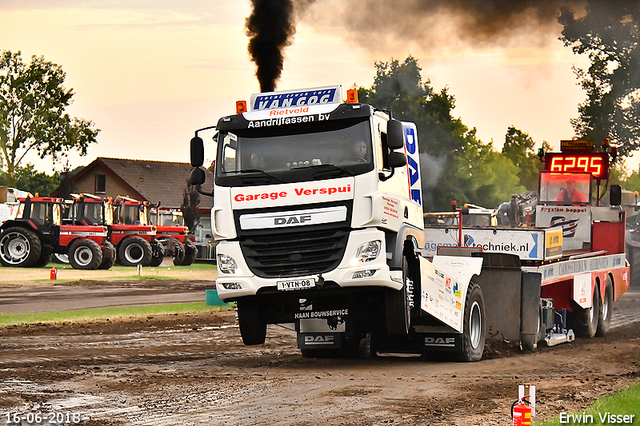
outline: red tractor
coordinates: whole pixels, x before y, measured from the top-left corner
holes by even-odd
[[[149,212],[149,222],[155,224],[157,228],[157,234],[156,238],[162,242],[166,251],[165,255],[170,254],[173,258],[174,265],[189,266],[196,260],[197,253],[197,249],[194,243],[194,237],[189,234],[189,228],[184,225],[184,218],[181,210],[160,207],[160,202],[156,205],[152,206]]]
[[[0,263],[5,266],[24,267],[42,267],[48,263],[53,253],[66,254],[73,268],[89,270],[110,268],[115,258],[115,253],[107,238],[107,227],[100,225],[92,225],[62,224],[62,214],[66,206],[62,199],[46,197],[28,197],[19,199],[18,203],[12,205],[9,218],[0,225]]]
[[[160,263],[164,255],[164,249],[162,245],[156,238],[156,227],[148,224],[145,210],[146,206],[140,207],[121,197],[114,199],[108,198],[102,198],[87,194],[74,195],[74,207],[72,211],[74,221],[85,224],[102,224],[108,227],[110,241],[115,247],[117,254],[116,258],[118,263],[124,266],[134,266],[139,265],[148,266],[160,259]]]

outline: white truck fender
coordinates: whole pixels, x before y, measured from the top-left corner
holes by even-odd
[[[479,257],[469,257],[435,256],[431,262],[420,256],[421,286],[420,304],[421,309],[458,332],[462,333],[463,329],[464,305],[469,284],[473,275],[480,275],[483,259]]]

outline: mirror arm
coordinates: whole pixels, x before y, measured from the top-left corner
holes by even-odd
[[[196,191],[202,195],[213,197],[214,195],[213,190],[211,193],[205,192],[202,190],[201,185],[196,185]]]
[[[381,181],[385,181],[389,179],[394,176],[395,172],[395,168],[393,168],[392,167],[391,172],[389,175],[385,175],[383,172],[379,172],[379,178]]]

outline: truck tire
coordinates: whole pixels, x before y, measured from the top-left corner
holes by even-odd
[[[640,248],[628,245],[627,246],[628,255],[627,257],[630,264],[630,286],[640,286]]]
[[[259,305],[252,299],[241,299],[237,301],[238,318],[239,326],[242,339],[245,345],[256,345],[265,343],[267,325],[262,318],[260,314]]]
[[[582,308],[578,305],[574,305],[574,311],[568,316],[567,320],[569,328],[572,328],[575,334],[580,337],[589,338],[593,338],[596,334],[598,327],[600,312],[600,298],[598,289],[596,288],[593,293],[593,300],[591,308]]]
[[[188,242],[184,245],[185,253],[184,257],[180,265],[183,266],[188,266],[194,263],[197,257],[197,248],[193,243],[189,242]]]
[[[69,262],[74,269],[87,270],[95,270],[102,263],[103,257],[101,247],[95,241],[87,239],[79,239],[72,244],[68,252]]]
[[[148,265],[152,257],[152,249],[150,243],[143,238],[138,236],[134,236],[126,239],[119,246],[118,251],[117,262],[124,266]]]
[[[459,355],[460,360],[466,362],[473,362],[481,360],[483,354],[486,334],[486,321],[483,294],[480,286],[471,280],[467,293],[464,311],[463,338],[462,351]]]
[[[544,339],[546,330],[543,331],[542,306],[540,305],[538,310],[537,321],[537,331],[535,335],[521,333],[521,340],[522,348],[527,351],[532,353],[537,351],[538,345],[539,342]]]
[[[103,259],[101,263],[98,267],[98,269],[105,270],[110,269],[114,264],[116,259],[117,253],[116,255],[116,250],[112,243],[108,241],[105,241],[102,247]]]
[[[411,302],[413,299],[413,281],[410,276],[409,271],[410,271],[407,257],[403,256],[402,268],[403,276],[403,287],[399,290],[387,289],[385,295],[385,315],[387,333],[390,335],[404,335],[408,334],[410,327]]]
[[[613,287],[610,276],[609,278],[608,276],[605,282],[605,287],[604,294],[601,301],[599,311],[598,324],[596,332],[596,336],[602,337],[608,332],[611,326],[612,313],[613,295]]]
[[[16,267],[33,267],[40,258],[42,250],[42,244],[35,231],[20,227],[10,227],[0,233],[0,262],[3,266]]]

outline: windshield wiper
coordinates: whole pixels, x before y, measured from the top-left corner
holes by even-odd
[[[244,169],[242,170],[238,170],[231,172],[225,172],[227,171],[223,172],[228,175],[230,174],[243,175],[258,174],[267,177],[281,183],[283,181],[272,174],[268,173],[263,170],[259,169]],[[254,177],[252,176],[246,176],[247,177]],[[240,177],[244,177],[244,176],[240,176]]]
[[[295,168],[291,170],[298,169],[308,168],[314,170],[314,177],[319,174],[323,173],[338,172],[344,173],[351,176],[354,176],[354,173],[348,169],[332,164],[326,163],[328,164],[314,165]]]

